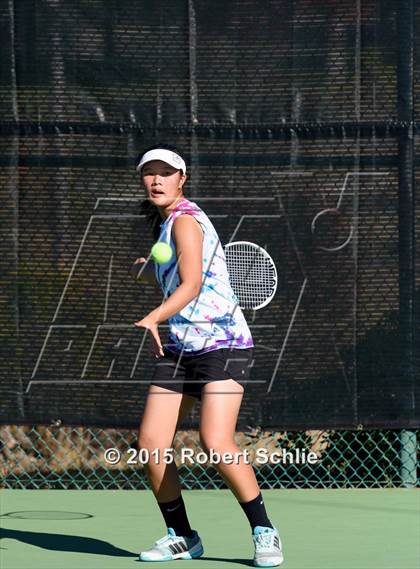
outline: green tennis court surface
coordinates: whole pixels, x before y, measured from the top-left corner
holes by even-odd
[[[157,566],[137,561],[138,551],[148,547],[166,532],[151,491],[122,491],[2,490],[1,495],[1,531],[0,568],[5,569],[91,569],[115,569]],[[417,569],[420,565],[420,491],[413,489],[390,489],[364,490],[263,490],[268,514],[280,531],[284,544],[285,561],[282,567],[286,569]],[[180,569],[252,566],[253,546],[248,523],[233,495],[227,490],[185,491],[184,496],[192,526],[200,532],[205,550],[204,556],[198,560],[161,563],[159,567],[169,566]]]

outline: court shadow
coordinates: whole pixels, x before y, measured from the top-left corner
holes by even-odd
[[[231,558],[215,557],[209,557],[203,556],[198,559],[201,560],[205,560],[209,561],[218,562],[218,561],[226,563],[226,562],[239,564],[251,567],[255,567],[252,560],[250,559]]]
[[[250,559],[231,558],[217,557],[202,556],[194,561],[204,561],[221,562],[226,563],[226,562],[239,564],[242,565],[251,567],[255,567],[252,560]],[[140,563],[144,563],[143,561],[137,560]]]
[[[1,528],[0,531],[0,538],[7,538],[12,539],[48,550],[57,551],[79,552],[81,553],[106,555],[116,557],[138,557],[138,552],[134,553],[129,551],[118,548],[107,542],[97,539],[79,536],[25,531]]]

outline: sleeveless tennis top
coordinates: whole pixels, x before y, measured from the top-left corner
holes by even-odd
[[[172,236],[173,221],[180,215],[191,215],[199,222],[203,231],[202,276],[202,287],[199,295],[174,316],[169,318],[169,341],[165,346],[168,350],[178,353],[203,353],[222,348],[244,349],[253,347],[253,339],[237,298],[230,284],[224,251],[217,233],[209,218],[197,204],[183,197],[178,203],[167,219],[161,223],[159,241],[169,244],[173,254],[171,259],[165,264],[155,264],[155,273],[165,298],[171,295],[180,283],[177,265],[176,249]]]

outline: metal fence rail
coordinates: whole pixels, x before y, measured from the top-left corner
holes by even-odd
[[[420,431],[394,430],[327,431],[317,430],[295,432],[287,431],[282,432],[264,431],[257,428],[236,434],[237,443],[255,469],[261,488],[339,488],[410,487],[419,486]],[[1,427],[0,467],[5,488],[31,489],[149,489],[149,484],[142,464],[147,457],[138,453],[135,430],[98,429],[81,427],[21,426],[10,425]],[[198,431],[178,431],[174,443],[174,459],[178,467],[182,484],[185,489],[217,489],[226,487],[214,465],[205,460],[199,442]],[[107,463],[104,452],[108,449],[117,449],[122,458],[115,464]]]

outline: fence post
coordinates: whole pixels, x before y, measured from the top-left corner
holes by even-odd
[[[398,418],[401,427],[410,428],[414,419],[415,399],[415,314],[414,306],[415,292],[415,220],[414,141],[414,0],[401,0],[398,4],[398,67],[397,71],[398,89],[398,113],[399,127],[398,152],[399,246],[399,319],[400,341],[400,381],[396,388],[400,390],[399,395]],[[408,476],[408,472],[403,465],[408,464],[412,451],[412,437],[409,431],[401,431],[401,457],[404,476]]]
[[[416,444],[416,432],[404,429],[403,429],[400,436],[401,446],[400,457],[401,463],[400,474],[403,487],[415,487],[417,483],[417,467]]]

